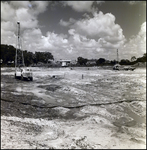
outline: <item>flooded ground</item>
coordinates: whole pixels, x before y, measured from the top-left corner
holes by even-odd
[[[23,81],[14,78],[14,68],[1,68],[1,126],[1,148],[62,148],[64,149],[69,148],[75,149],[80,148],[80,149],[117,148],[146,148],[146,68],[138,68],[133,71],[115,71],[108,68],[106,69],[94,67],[84,68],[78,67],[74,68],[44,68],[32,67],[33,73],[33,81]]]

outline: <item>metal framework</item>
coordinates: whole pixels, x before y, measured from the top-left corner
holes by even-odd
[[[117,51],[117,62],[119,62],[118,52],[118,48]]]
[[[16,50],[15,63],[15,70],[16,68],[17,67],[23,67],[26,65],[24,63],[23,50],[21,49],[22,45],[20,34],[20,23],[18,20],[17,25],[17,35],[18,33],[17,38]]]

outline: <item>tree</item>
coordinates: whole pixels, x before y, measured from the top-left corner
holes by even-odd
[[[36,63],[40,62],[45,63],[49,62],[48,61],[48,59],[50,59],[54,60],[54,59],[53,55],[49,52],[35,52],[36,57],[35,58]]]
[[[111,60],[110,64],[113,65],[117,64],[116,63],[116,60]]]
[[[25,65],[27,66],[33,63],[37,63],[36,64],[40,61],[41,62],[46,63],[48,62],[48,58],[49,59],[55,60],[54,59],[53,55],[49,52],[35,52],[35,54],[31,53],[33,52],[29,52],[26,50],[23,51],[24,61]],[[8,61],[15,61],[16,49],[16,48],[11,45],[9,45],[1,44],[1,52],[0,59],[4,60],[3,61],[3,64],[7,64]],[[18,49],[17,52],[18,55],[22,56],[22,50]],[[16,61],[22,63],[22,60],[19,59]]]
[[[127,59],[123,59],[120,61],[120,65],[130,65],[130,61]]]
[[[43,52],[44,63],[47,63],[49,59],[50,59],[54,60],[53,55],[49,52]]]
[[[24,61],[26,66],[28,66],[33,63],[33,53],[31,52],[27,52],[26,50],[23,52],[24,56]]]
[[[132,63],[134,61],[136,61],[136,57],[134,56],[132,56],[131,59]]]
[[[99,58],[96,62],[97,65],[101,64],[100,65],[104,63],[105,61],[105,59],[103,58]]]
[[[77,60],[80,65],[86,65],[87,61],[88,61],[88,59],[80,57],[78,57]]]
[[[143,58],[143,62],[146,62],[146,53],[144,53],[143,56],[142,60]]]
[[[36,55],[34,54],[32,54],[33,63],[37,64]]]
[[[4,64],[7,64],[8,61],[14,61],[15,59],[15,52],[16,50],[13,46],[9,45],[1,44],[1,54],[0,58],[2,59]]]

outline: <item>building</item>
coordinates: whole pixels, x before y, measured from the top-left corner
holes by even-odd
[[[70,64],[71,60],[59,60],[58,62],[57,60],[57,64],[59,61],[62,67],[66,67]]]

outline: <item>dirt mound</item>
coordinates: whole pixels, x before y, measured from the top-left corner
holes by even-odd
[[[62,87],[58,85],[54,85],[52,84],[50,85],[40,85],[37,87],[45,89],[49,91],[53,91],[53,92]]]

